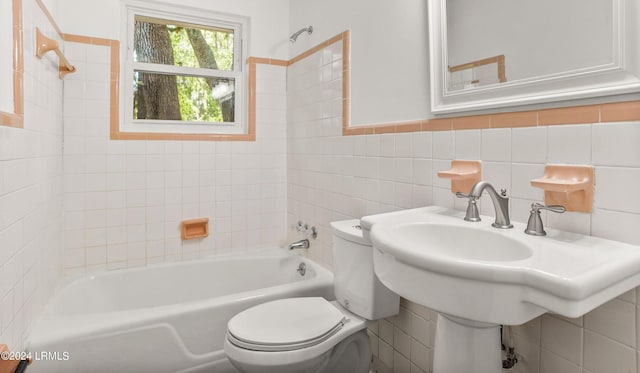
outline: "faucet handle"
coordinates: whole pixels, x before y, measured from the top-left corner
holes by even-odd
[[[500,194],[502,197],[506,197],[507,196],[507,192],[506,188],[501,188],[500,193]]]
[[[530,215],[527,226],[525,230],[526,234],[537,236],[544,236],[546,235],[540,215],[540,210],[546,210],[557,213],[562,213],[566,211],[566,207],[559,205],[545,205],[535,202],[531,204],[531,208]]]
[[[534,212],[539,213],[539,210],[547,210],[556,213],[563,213],[567,210],[564,206],[560,205],[545,205],[535,202],[531,204],[532,210],[531,212],[534,213]]]
[[[465,221],[476,222],[481,221],[477,205],[477,200],[478,198],[469,194],[465,194],[460,192],[456,192],[456,197],[461,198],[468,198],[468,203],[466,213],[464,219]]]

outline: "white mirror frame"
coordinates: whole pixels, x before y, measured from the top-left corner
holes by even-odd
[[[441,114],[489,109],[522,105],[640,92],[640,31],[638,27],[640,20],[640,10],[636,0],[613,0],[613,62],[609,64],[561,73],[476,88],[466,91],[447,91],[447,73],[448,59],[446,51],[447,41],[446,0],[428,0],[429,4],[428,13],[429,22],[431,97],[431,109],[433,114]]]

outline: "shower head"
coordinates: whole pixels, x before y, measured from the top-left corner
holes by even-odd
[[[314,27],[310,26],[307,28],[303,28],[291,35],[289,39],[291,43],[295,43],[299,35],[306,31],[308,34],[312,34],[313,30],[313,28]]]

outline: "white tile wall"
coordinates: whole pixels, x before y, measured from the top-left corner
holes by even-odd
[[[109,139],[108,85],[109,79],[109,47],[68,42],[68,57],[84,69],[82,74],[69,75],[64,92],[65,111],[64,154],[64,269],[66,274],[90,271],[124,268],[161,262],[194,259],[202,256],[278,245],[285,235],[286,209],[286,71],[284,67],[257,65],[257,140],[253,142],[165,141],[113,141]],[[180,224],[182,220],[207,216],[210,220],[210,237],[183,242],[180,237]]]
[[[449,189],[449,182],[438,178],[437,171],[447,169],[453,157],[482,159],[484,178],[507,188],[511,198],[511,214],[514,221],[527,222],[530,202],[543,200],[543,192],[530,186],[529,180],[542,176],[545,163],[593,164],[596,169],[596,195],[593,213],[544,214],[546,226],[638,244],[640,240],[635,232],[640,224],[640,203],[634,188],[640,184],[640,123],[593,124],[561,126],[358,136],[342,136],[340,127],[341,113],[337,111],[323,117],[318,109],[341,99],[340,75],[325,76],[322,69],[328,62],[320,52],[288,68],[288,224],[301,220],[320,227],[320,237],[313,242],[309,255],[330,267],[332,263],[329,221],[433,204],[463,208],[464,201],[455,200]],[[638,348],[640,309],[633,291],[576,320],[547,315],[513,328],[515,345],[520,361],[512,371],[520,373],[555,373],[638,372]],[[376,368],[380,372],[430,372],[435,320],[434,312],[403,299],[400,315],[373,323],[369,329]],[[482,214],[493,215],[492,206],[483,199]]]
[[[53,290],[58,274],[61,247],[62,213],[62,99],[63,83],[58,78],[57,60],[47,55],[41,60],[35,57],[35,38],[33,34],[37,25],[48,37],[60,40],[50,23],[33,0],[23,0],[24,54],[24,128],[19,129],[0,126],[0,339],[13,350],[22,350],[31,321],[40,311]]]

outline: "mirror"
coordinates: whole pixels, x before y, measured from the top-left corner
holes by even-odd
[[[640,17],[637,1],[621,0],[593,0],[586,2],[579,0],[541,0],[533,2],[522,0],[429,0],[430,52],[432,90],[431,103],[433,113],[458,112],[636,92],[640,91],[640,60],[637,46],[639,41],[637,28]]]

